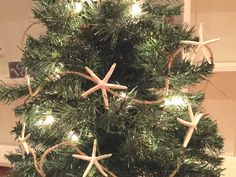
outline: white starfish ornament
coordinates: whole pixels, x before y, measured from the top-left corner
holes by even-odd
[[[111,67],[110,69],[104,78],[104,79],[101,80],[92,70],[87,67],[85,67],[86,71],[91,75],[92,79],[93,77],[92,81],[97,84],[97,85],[88,90],[81,95],[83,97],[85,97],[98,90],[101,89],[104,102],[106,108],[108,109],[109,105],[108,97],[107,94],[107,90],[112,89],[117,89],[126,90],[127,88],[127,87],[122,85],[112,84],[108,83],[108,81],[112,74],[116,66],[115,62]]]
[[[22,129],[21,136],[18,137],[18,138],[24,149],[27,155],[28,153],[29,155],[29,147],[26,141],[30,138],[31,135],[29,133],[25,138],[25,123],[23,123],[23,128]]]
[[[96,156],[97,142],[97,141],[95,138],[93,146],[92,155],[91,157],[83,155],[79,155],[75,154],[71,155],[75,158],[81,159],[87,161],[89,161],[90,162],[85,171],[82,177],[86,177],[91,169],[93,165],[95,165],[101,174],[106,177],[108,176],[104,171],[98,161],[103,159],[108,158],[112,156],[112,154],[107,154],[99,156]]]
[[[212,57],[212,52],[210,48],[209,49],[208,44],[210,44],[220,40],[220,38],[212,39],[213,40],[204,41],[203,34],[203,23],[200,23],[199,32],[199,42],[195,41],[189,41],[185,40],[181,41],[182,44],[193,45],[197,46],[196,50],[193,54],[191,58],[191,64],[193,64],[194,59],[195,61],[196,54],[200,51],[198,50],[202,50],[203,53],[208,63],[211,64],[212,62],[211,60],[213,56]]]
[[[189,127],[188,131],[185,136],[183,146],[184,147],[186,148],[193,134],[194,130],[197,130],[197,127],[198,123],[203,115],[202,113],[197,113],[194,115],[193,113],[191,104],[188,104],[188,109],[189,115],[191,122],[188,122],[179,118],[177,118],[177,121],[181,124],[185,126]]]

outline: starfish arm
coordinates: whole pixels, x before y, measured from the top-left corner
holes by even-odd
[[[86,71],[91,75],[94,80],[94,82],[98,83],[102,80],[90,69],[91,68],[85,67]]]
[[[25,159],[25,155],[26,151],[25,151],[24,147],[21,146],[21,151],[23,158],[24,159]]]
[[[125,90],[129,88],[127,87],[122,85],[112,84],[107,83],[106,86],[109,88],[114,89],[118,89]]]
[[[103,81],[107,83],[113,73],[116,66],[116,63],[114,63],[111,67],[110,69],[104,78]]]
[[[27,155],[28,153],[29,155],[29,148],[27,143],[25,142],[22,143],[22,144]]]
[[[92,157],[96,157],[97,144],[97,140],[95,139],[93,144]]]
[[[21,138],[19,135],[18,140],[22,143],[24,139],[25,138]]]
[[[86,177],[91,169],[93,165],[93,162],[90,162],[85,171],[82,177]]]
[[[202,117],[204,115],[201,113],[197,113],[195,116],[195,124],[197,125]]]
[[[204,42],[204,45],[210,44],[218,41],[222,39],[221,38],[218,38],[210,40]]]
[[[87,156],[83,155],[73,154],[72,157],[83,160],[87,161],[91,161],[92,157]]]
[[[194,123],[195,117],[194,119],[194,114],[193,113],[191,104],[189,102],[188,107],[189,116],[192,123],[193,121]]]
[[[210,65],[212,62],[211,63],[212,54],[210,53],[212,53],[209,48],[208,48],[204,46],[201,48],[204,55],[207,60],[207,61]]]
[[[107,158],[111,157],[113,155],[111,154],[103,154],[105,155],[97,156],[96,159],[97,161]]]
[[[24,139],[24,141],[26,141],[30,138],[31,134],[28,134]]]
[[[97,85],[93,87],[88,90],[81,95],[83,97],[85,97],[98,90],[98,88],[99,90],[101,86],[99,85]]]
[[[25,125],[26,127],[25,123],[24,121],[21,134],[21,137],[25,137]]]
[[[183,40],[182,39],[181,44],[194,45],[199,45],[199,42],[195,41],[191,41]]]
[[[177,121],[181,124],[188,127],[192,127],[194,125],[190,122],[188,122],[179,118],[177,118]]]
[[[204,40],[203,35],[203,23],[201,21],[199,29],[199,41],[203,42],[202,41]]]
[[[102,89],[102,94],[105,106],[107,109],[109,106],[109,104],[107,92],[106,88],[102,88],[101,91]]]
[[[194,131],[194,127],[190,127],[192,128],[189,128],[188,132],[187,132],[184,140],[183,147],[185,147],[186,148],[192,136]]]
[[[104,171],[101,166],[96,160],[95,163],[94,163],[98,170],[103,176],[107,177],[108,176]]]
[[[191,63],[192,65],[196,57],[196,55],[199,51],[200,50],[200,46],[198,46],[196,50],[193,54],[191,58]]]

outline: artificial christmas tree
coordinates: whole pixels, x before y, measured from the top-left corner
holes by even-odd
[[[29,36],[25,47],[23,51],[22,64],[26,71],[26,83],[12,87],[2,84],[0,90],[0,99],[8,104],[18,99],[23,99],[24,103],[14,109],[16,116],[21,118],[12,131],[21,144],[17,152],[8,154],[7,158],[13,164],[12,175],[18,177],[46,176],[51,177],[59,176],[64,177],[95,177],[102,176],[125,177],[217,177],[221,175],[222,170],[221,166],[222,160],[220,156],[223,146],[223,139],[218,135],[216,123],[211,120],[208,115],[198,112],[204,96],[201,92],[193,93],[186,91],[187,87],[195,85],[211,75],[213,69],[212,54],[207,42],[203,42],[202,27],[200,29],[200,38],[192,36],[194,30],[186,25],[175,24],[172,19],[181,14],[181,6],[165,5],[166,1],[105,0],[95,1],[89,0],[77,1],[67,0],[34,0],[35,5],[33,9],[34,15],[48,30],[37,39]],[[184,58],[181,51],[190,52],[194,50],[195,45],[198,45],[197,51],[202,49],[207,58],[197,63],[194,58]]]

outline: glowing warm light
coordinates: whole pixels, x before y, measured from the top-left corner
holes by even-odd
[[[142,10],[139,4],[138,3],[134,3],[136,4],[133,4],[131,8],[131,12],[133,16],[139,16],[141,14]]]
[[[187,104],[186,100],[182,97],[180,96],[175,96],[169,99],[166,99],[164,105],[167,106],[178,106],[185,107]]]
[[[51,125],[55,122],[55,118],[51,115],[47,115],[45,119],[44,120],[40,120],[35,124],[38,126],[42,126]]]
[[[51,79],[56,80],[60,79],[61,75],[60,76],[61,70],[61,68],[57,67],[56,66],[54,73],[52,75]]]
[[[121,92],[120,95],[122,98],[127,98],[127,94],[125,92]]]
[[[44,123],[44,124],[49,125],[53,124],[55,122],[55,118],[51,115],[47,115],[45,120]]]
[[[77,142],[79,139],[79,137],[74,131],[70,131],[68,134],[68,138],[75,142]]]
[[[75,2],[73,6],[74,6],[74,10],[76,13],[80,13],[83,9],[83,3],[81,2]]]

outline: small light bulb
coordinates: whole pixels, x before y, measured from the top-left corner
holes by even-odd
[[[54,72],[52,72],[50,76],[48,77],[53,80],[57,80],[61,78],[61,74],[64,67],[64,65],[60,63],[59,62],[59,66],[56,66],[54,70]]]
[[[46,125],[51,125],[55,122],[55,118],[51,115],[47,115],[45,120],[44,123]]]
[[[43,120],[38,120],[40,121],[37,121],[35,125],[38,126],[42,126],[43,124]]]
[[[164,105],[167,106],[176,106],[185,107],[187,104],[186,100],[184,100],[184,98],[180,96],[176,96],[169,99],[166,99]]]
[[[61,71],[61,67],[56,67],[54,73],[52,77],[52,79],[56,80],[60,79],[61,75],[60,76]]]
[[[83,9],[83,3],[81,2],[75,2],[74,5],[74,10],[76,13],[80,13]]]
[[[74,132],[76,131],[70,131],[68,134],[68,138],[75,142],[77,142],[79,140],[79,136]]]
[[[123,98],[127,98],[127,94],[125,92],[121,92],[120,96]]]
[[[136,4],[133,4],[131,8],[131,12],[133,16],[139,16],[141,14],[142,10],[139,4],[138,3],[134,3]]]
[[[42,120],[44,119],[39,120],[36,124],[38,126],[42,126],[51,125],[55,122],[55,118],[51,115],[47,115],[46,118],[47,119]]]

